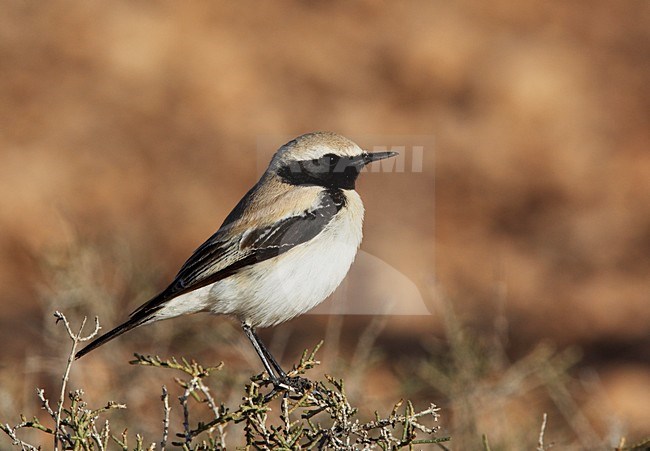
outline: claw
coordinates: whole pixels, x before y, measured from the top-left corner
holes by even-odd
[[[270,393],[265,396],[265,401],[268,402],[276,395],[281,392],[284,392],[286,396],[292,394],[301,396],[308,391],[311,390],[315,393],[319,393],[314,388],[315,384],[308,379],[297,376],[291,377],[286,376],[271,382],[273,384],[273,388]]]

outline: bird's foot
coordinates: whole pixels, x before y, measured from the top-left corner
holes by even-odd
[[[297,376],[293,376],[291,377],[285,375],[272,381],[273,387],[272,391],[265,397],[268,401],[280,393],[284,393],[287,396],[302,396],[310,390],[314,389],[314,383],[307,379]]]
[[[290,376],[286,376],[279,380],[280,384],[288,387],[296,392],[303,393],[313,388],[314,384],[309,380],[305,378],[298,376],[288,377]]]

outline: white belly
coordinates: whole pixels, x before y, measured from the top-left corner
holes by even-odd
[[[160,319],[190,312],[184,310],[183,306],[199,306],[212,313],[232,315],[254,327],[264,327],[276,325],[308,311],[329,296],[339,285],[347,273],[355,257],[362,237],[363,206],[356,192],[349,192],[347,207],[338,214],[318,236],[306,243],[302,244],[279,256],[253,265],[228,278],[181,296],[170,301]]]

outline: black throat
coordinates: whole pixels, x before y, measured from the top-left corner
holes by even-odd
[[[277,172],[284,182],[293,185],[304,185],[321,186],[330,189],[354,189],[356,180],[363,165],[361,156],[355,157],[342,157],[332,154],[328,154],[320,158],[308,160],[293,161],[279,168]]]

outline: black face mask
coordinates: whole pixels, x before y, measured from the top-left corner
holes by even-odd
[[[287,183],[294,185],[316,185],[328,188],[347,189],[354,189],[356,180],[362,168],[368,163],[396,155],[392,152],[364,153],[353,157],[341,156],[329,153],[318,159],[294,161],[289,163],[278,170],[278,175]]]

